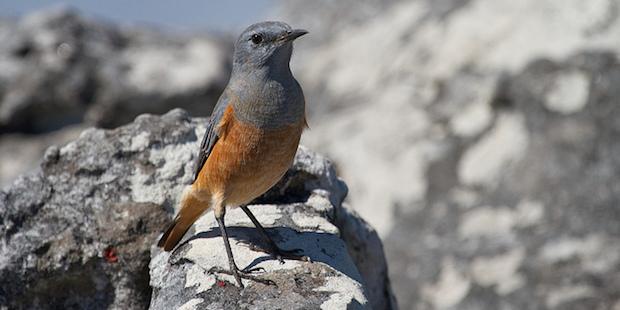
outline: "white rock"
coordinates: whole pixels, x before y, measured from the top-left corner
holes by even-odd
[[[526,254],[524,248],[515,248],[506,253],[490,257],[478,257],[470,265],[471,271],[473,278],[479,285],[487,287],[495,284],[495,291],[500,295],[506,295],[522,287],[525,283],[525,277],[517,271],[521,266]]]
[[[465,275],[458,271],[454,265],[454,260],[450,257],[446,257],[442,261],[440,274],[435,284],[427,284],[422,289],[422,297],[433,305],[436,309],[447,309],[459,303],[468,293],[471,287],[471,280]]]
[[[474,186],[479,185],[483,185],[493,188],[498,178],[507,165],[519,159],[524,154],[528,141],[528,136],[524,124],[523,116],[516,114],[510,114],[506,113],[500,115],[494,128],[480,141],[475,145],[468,149],[462,158],[459,164],[458,171],[459,179],[465,184]]]
[[[575,72],[563,73],[556,78],[553,88],[548,93],[544,102],[545,106],[549,109],[564,115],[566,115],[577,112],[583,109],[588,102],[589,94],[589,87],[590,79],[588,75],[582,72],[574,71]]]

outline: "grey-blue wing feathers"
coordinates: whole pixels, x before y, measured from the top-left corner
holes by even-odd
[[[200,148],[199,154],[197,158],[196,163],[195,179],[197,179],[200,172],[207,159],[211,153],[214,146],[219,139],[220,138],[216,131],[217,126],[219,125],[222,119],[229,102],[228,94],[225,90],[220,97],[213,111],[208,123]]]

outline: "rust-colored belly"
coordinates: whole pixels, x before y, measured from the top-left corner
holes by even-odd
[[[222,137],[218,140],[197,179],[198,185],[201,189],[206,189],[214,196],[223,195],[225,205],[240,205],[248,203],[265,192],[278,182],[291,165],[298,146],[304,123],[303,119],[296,124],[279,129],[259,129],[255,126],[242,123],[238,121],[231,115],[225,115],[223,120],[226,124],[223,129]]]

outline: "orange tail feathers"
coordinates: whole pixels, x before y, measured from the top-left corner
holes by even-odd
[[[184,193],[181,203],[181,208],[178,214],[172,223],[164,233],[157,245],[159,247],[163,247],[165,251],[171,251],[180,241],[191,226],[211,205],[211,201],[210,197],[197,197],[195,187],[191,186]]]

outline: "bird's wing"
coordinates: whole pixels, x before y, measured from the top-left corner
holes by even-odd
[[[229,103],[228,92],[224,91],[220,97],[214,109],[207,125],[206,131],[203,138],[200,149],[199,154],[197,158],[196,164],[195,179],[197,179],[198,175],[210,154],[214,146],[220,137],[218,134],[216,129],[222,120],[225,111]]]

